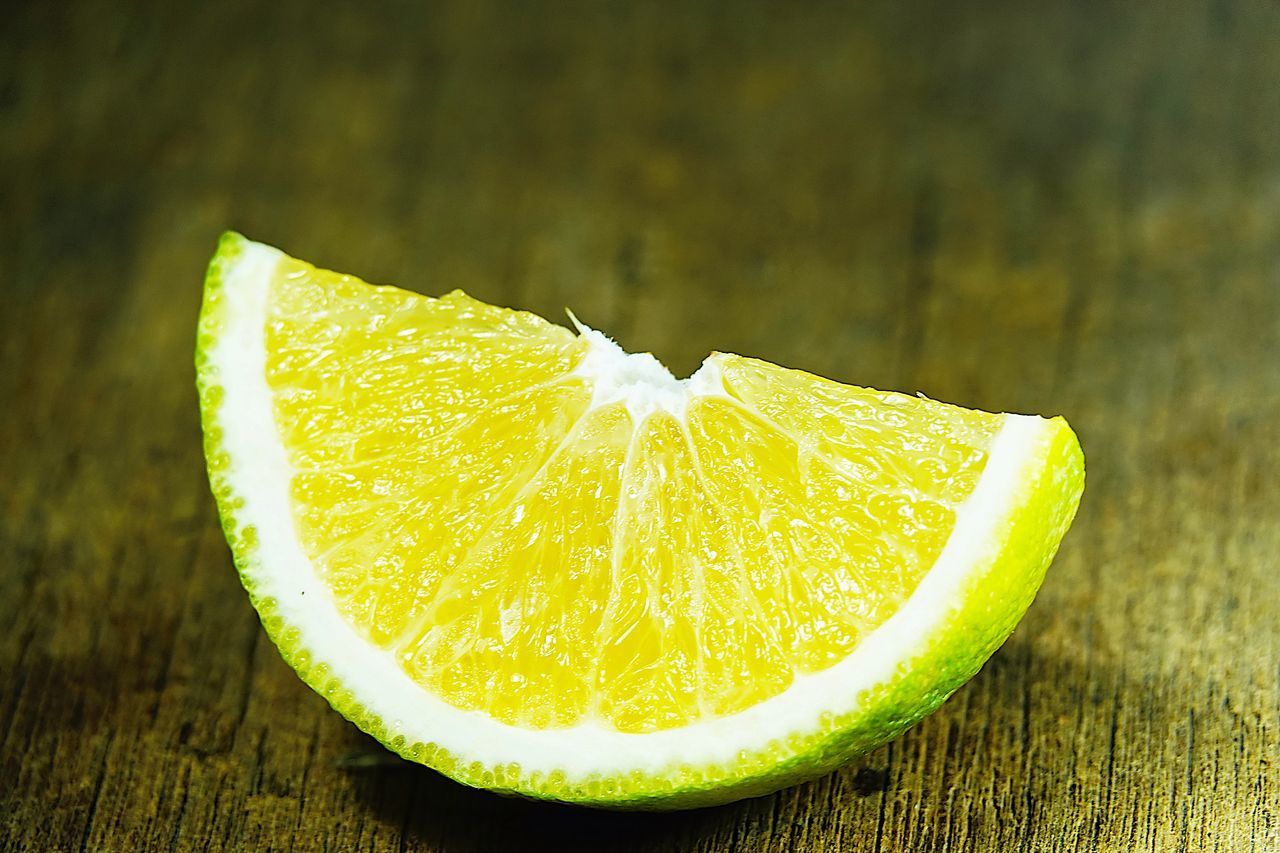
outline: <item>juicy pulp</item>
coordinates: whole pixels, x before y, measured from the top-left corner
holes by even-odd
[[[449,704],[525,728],[566,727],[592,721],[626,732],[653,732],[741,710],[783,692],[798,675],[829,668],[897,610],[932,566],[954,526],[956,508],[972,493],[1003,418],[903,395],[847,386],[738,356],[718,354],[708,359],[716,382],[685,383],[679,409],[597,399],[601,340],[454,293],[439,300],[366,284],[291,260],[282,261],[268,293],[267,374],[279,434],[294,471],[290,489],[299,539],[349,625],[395,658],[414,680]]]

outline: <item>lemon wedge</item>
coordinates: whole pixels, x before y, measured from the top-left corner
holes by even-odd
[[[716,352],[688,379],[676,379],[650,354],[627,354],[604,335],[576,323],[576,331],[455,293],[431,298],[318,269],[267,246],[227,233],[207,273],[196,356],[209,476],[244,587],[285,659],[342,714],[395,751],[466,784],[529,796],[611,807],[681,808],[760,794],[825,772],[896,735],[941,704],[1004,641],[1030,604],[1078,505],[1084,480],[1081,447],[1064,420],[972,411],[913,396],[849,386],[748,358]]]

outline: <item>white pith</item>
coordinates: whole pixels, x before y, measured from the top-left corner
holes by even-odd
[[[583,359],[574,370],[574,374],[592,381],[593,394],[590,406],[594,408],[622,401],[636,424],[653,411],[664,411],[682,419],[688,404],[695,397],[726,396],[719,366],[710,356],[693,375],[684,379],[678,379],[650,353],[628,353],[602,333],[584,326],[574,318],[574,322],[580,333],[591,345]]]
[[[860,694],[896,675],[900,664],[923,650],[974,572],[998,543],[1015,505],[1026,467],[1037,457],[1048,420],[1010,414],[991,445],[988,462],[972,495],[957,509],[957,524],[938,560],[900,610],[864,639],[846,659],[819,673],[799,676],[785,692],[736,714],[650,734],[623,733],[594,721],[565,729],[529,730],[503,724],[481,713],[459,710],[425,691],[404,672],[389,653],[368,643],[345,621],[313,569],[297,537],[289,497],[292,469],[276,432],[267,378],[264,326],[269,285],[283,254],[267,246],[248,241],[223,275],[223,328],[207,355],[224,390],[217,418],[230,465],[226,475],[233,492],[245,502],[236,519],[257,529],[259,546],[247,571],[261,596],[275,598],[279,617],[300,632],[299,643],[310,651],[313,663],[324,662],[361,705],[381,718],[393,737],[442,746],[464,763],[479,762],[487,766],[518,764],[526,771],[561,770],[569,781],[595,775],[623,775],[637,770],[656,774],[675,764],[697,766],[731,763],[743,750],[756,751],[770,742],[816,730],[824,713],[843,715],[856,710]],[[580,371],[595,383],[596,405],[624,399],[635,414],[661,409],[681,416],[691,395],[725,393],[713,358],[688,380],[676,380],[652,355],[628,355],[601,334],[583,328],[595,345]]]

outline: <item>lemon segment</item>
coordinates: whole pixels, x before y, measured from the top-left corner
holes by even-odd
[[[918,720],[975,671],[1024,612],[1076,508],[1084,479],[1079,445],[1063,421],[971,411],[916,397],[848,386],[737,355],[713,354],[692,378],[678,381],[648,354],[627,354],[592,329],[567,330],[532,315],[490,306],[456,292],[436,300],[318,269],[230,234],[210,267],[197,354],[211,481],[244,582],[286,658],[341,711],[398,751],[473,785],[602,805],[676,807],[758,793],[830,768]]]

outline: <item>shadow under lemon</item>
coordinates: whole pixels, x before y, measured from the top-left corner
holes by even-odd
[[[983,821],[1001,818],[973,810],[992,807],[978,792],[1005,789],[1016,806],[1034,812],[1069,808],[1080,799],[1079,785],[1090,784],[1088,769],[1079,767],[1078,738],[1107,737],[1102,722],[1110,713],[1094,708],[1102,695],[1115,695],[1124,674],[1104,661],[1085,661],[1022,637],[1018,631],[975,677],[937,711],[898,739],[867,754],[825,777],[762,797],[714,807],[675,812],[615,812],[502,796],[457,784],[429,769],[398,758],[369,737],[350,729],[350,751],[336,760],[340,771],[349,777],[357,797],[386,825],[400,828],[403,843],[463,851],[585,851],[686,849],[716,837],[730,849],[749,849],[752,834],[778,842],[780,828],[792,824],[799,833],[826,832],[819,824],[865,825],[864,818],[894,807],[931,811],[940,825],[951,823],[956,809],[969,809],[967,824],[980,830]],[[1152,726],[1173,726],[1183,713],[1175,702],[1148,696],[1142,704],[1155,716]],[[1026,731],[1028,702],[1037,703],[1036,717],[1059,720],[1050,732]],[[876,839],[849,839],[847,849],[873,849]],[[827,817],[815,823],[814,813],[824,802]],[[1019,778],[1008,778],[1008,767],[1023,765]]]

